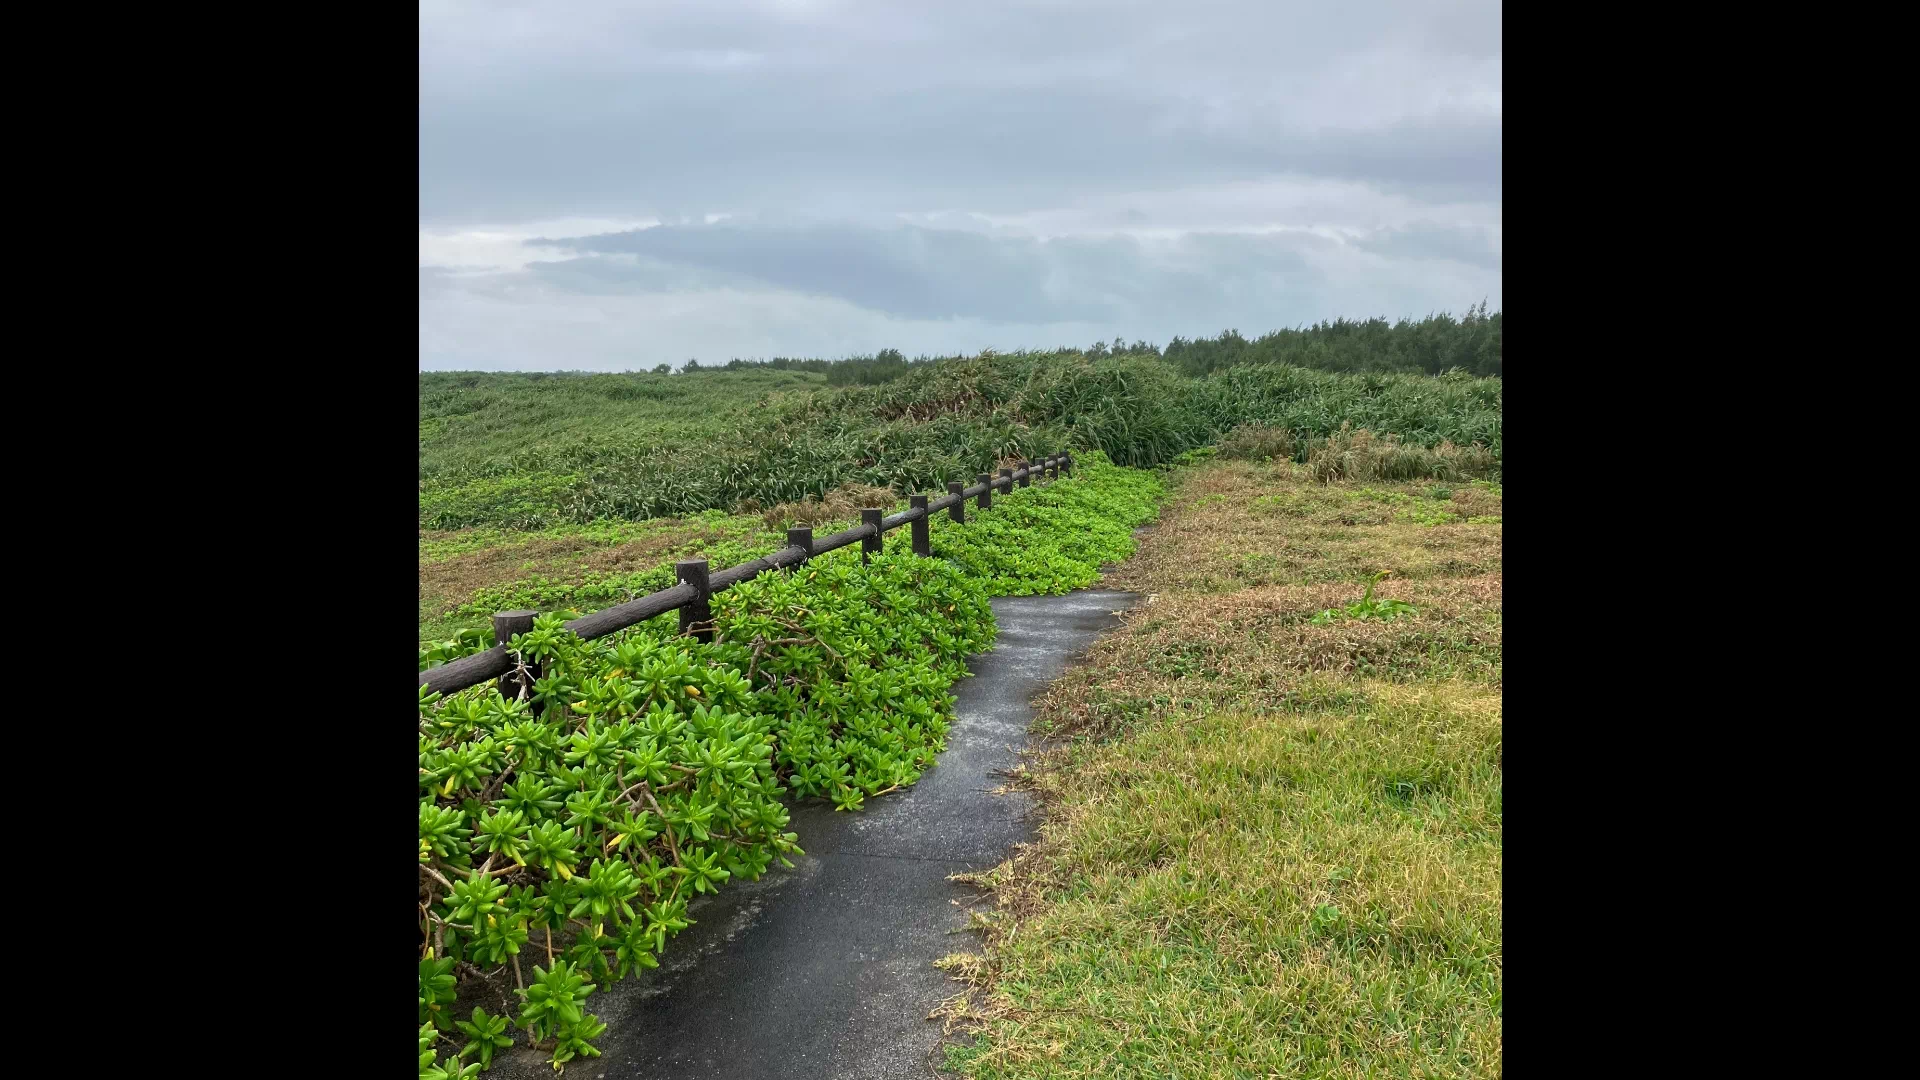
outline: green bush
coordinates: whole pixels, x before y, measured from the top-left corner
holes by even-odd
[[[1455,370],[1469,376],[1502,376],[1502,312],[1489,312],[1484,301],[1458,318],[1443,312],[1416,322],[1405,318],[1391,323],[1383,318],[1363,320],[1336,319],[1300,329],[1279,330],[1250,341],[1231,329],[1216,337],[1189,341],[1176,337],[1164,350],[1165,358],[1190,374],[1199,375],[1234,366],[1258,364],[1285,364],[1341,372],[1406,372],[1436,375]]]
[[[1091,584],[1099,578],[1103,565],[1123,560],[1133,552],[1132,528],[1153,518],[1164,489],[1156,476],[1113,466],[1098,450],[1075,456],[1075,482],[1016,489],[1008,495],[995,497],[989,510],[969,509],[966,525],[933,531],[933,554],[952,560],[986,585],[992,595],[1057,595]]]
[[[1197,379],[1151,352],[1097,353],[1067,352],[984,355],[906,365],[882,384],[827,390],[813,373],[754,370],[667,376],[459,376],[422,374],[420,521],[424,529],[507,524],[530,529],[605,519],[632,520],[716,510],[757,512],[818,499],[852,484],[886,487],[897,493],[941,492],[949,479],[967,481],[1012,459],[1039,457],[1065,449],[1100,449],[1116,464],[1139,467],[1162,465],[1248,425],[1289,432],[1295,458],[1304,443],[1335,436],[1344,426],[1395,438],[1407,448],[1475,445],[1497,467],[1501,450],[1502,381],[1461,375],[1343,374],[1275,364],[1234,364]],[[672,401],[652,399],[648,381],[678,388]],[[634,379],[632,390],[597,380]]]
[[[820,797],[847,811],[919,779],[945,745],[954,699],[949,689],[996,634],[990,593],[1063,592],[1097,578],[1099,564],[1131,550],[1130,526],[1152,515],[1159,477],[1114,466],[1097,452],[1084,455],[1072,480],[1017,490],[961,526],[935,528],[937,558],[907,554],[904,528],[864,567],[852,547],[735,586],[713,597],[713,643],[676,636],[674,614],[586,643],[561,625],[572,612],[544,615],[509,643],[518,659],[541,670],[525,700],[508,700],[492,685],[441,697],[422,692],[419,709],[419,860],[423,911],[420,970],[421,1067],[459,1072],[458,1057],[477,1052],[485,1063],[511,1040],[495,1016],[456,1022],[450,1011],[462,971],[511,967],[524,987],[514,1024],[558,1063],[598,1053],[591,1042],[605,1026],[583,1008],[594,989],[656,965],[668,942],[689,924],[687,901],[741,876],[751,880],[799,851],[784,800]],[[459,1031],[468,1039],[460,1056],[436,1065],[432,1042]],[[451,645],[469,651],[487,639],[478,633]],[[521,952],[546,961],[527,976]]]

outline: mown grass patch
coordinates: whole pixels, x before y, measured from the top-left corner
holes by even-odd
[[[1500,713],[1497,691],[1462,683],[1421,686],[1363,681],[1358,698],[1262,714],[1221,709],[1141,728],[1124,741],[1076,745],[1034,782],[1050,813],[1039,846],[987,882],[1000,886],[992,990],[978,1006],[986,1037],[951,1054],[950,1063],[973,1077],[1477,1076],[1497,1074],[1501,1046]]]
[[[1449,505],[1459,493],[1498,500],[1498,490],[1469,485],[1368,485],[1385,500],[1347,484],[1322,487],[1293,467],[1216,460],[1177,476],[1172,504],[1131,561],[1106,579],[1150,595],[1037,701],[1037,728],[1055,740],[1018,775],[1046,809],[1037,842],[975,881],[994,890],[994,912],[979,919],[986,947],[944,965],[974,989],[946,1011],[974,1035],[948,1049],[948,1066],[969,1077],[1483,1077],[1501,1073],[1501,586],[1498,526],[1430,525],[1392,513],[1401,505]],[[1393,618],[1313,620],[1318,612],[1349,608],[1380,569],[1394,569],[1373,595],[1414,605]],[[1286,583],[1248,581],[1249,554],[1301,575]],[[1354,506],[1387,510],[1388,520],[1340,523]],[[1294,547],[1320,550],[1313,562],[1295,562]]]
[[[1090,663],[1071,669],[1038,699],[1037,725],[1046,734],[1100,736],[1112,733],[1101,719],[1103,702],[1163,700],[1261,712],[1293,708],[1303,685],[1321,674],[1398,681],[1456,679],[1498,688],[1502,672],[1501,578],[1487,575],[1471,578],[1408,582],[1382,581],[1375,594],[1413,603],[1417,613],[1390,620],[1341,620],[1318,626],[1312,620],[1322,611],[1359,599],[1362,585],[1263,586],[1224,595],[1165,592],[1122,616],[1122,630],[1106,637],[1089,652]]]
[[[1178,472],[1168,507],[1153,536],[1132,559],[1106,576],[1108,586],[1146,592],[1183,591],[1226,593],[1255,586],[1363,582],[1382,569],[1401,581],[1498,573],[1502,540],[1498,490],[1469,485],[1450,486],[1446,499],[1432,497],[1432,482],[1321,484],[1304,467],[1286,463],[1212,461],[1202,468]],[[1496,515],[1491,523],[1468,523],[1474,515]]]

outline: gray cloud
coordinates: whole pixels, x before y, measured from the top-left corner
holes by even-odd
[[[420,11],[420,185],[422,366],[474,363],[565,367],[568,349],[589,362],[683,360],[838,348],[1016,346],[1269,328],[1338,315],[1418,314],[1500,296],[1501,41],[1499,4],[1403,0],[1335,5],[1242,0],[1010,2],[1006,0],[708,0],[698,4],[423,2]]]
[[[1420,222],[1405,227],[1383,231],[1355,242],[1363,249],[1390,256],[1401,256],[1419,259],[1449,260],[1496,271],[1501,268],[1501,254],[1498,230],[1484,226],[1448,226],[1427,222]]]
[[[422,364],[429,367],[626,369],[697,357],[708,363],[739,357],[852,355],[893,347],[914,354],[1087,344],[1117,336],[1161,342],[1237,328],[1251,334],[1343,315],[1419,316],[1440,309],[1459,311],[1485,296],[1498,300],[1499,271],[1454,258],[1406,257],[1372,251],[1451,235],[1440,229],[1382,231],[1354,240],[1297,231],[1261,233],[1178,232],[1168,236],[1087,235],[1047,238],[990,230],[724,224],[672,226],[560,239],[534,238],[532,250],[563,255],[489,273],[422,273]]]
[[[568,213],[662,215],[783,206],[1014,210],[1087,192],[1190,185],[1255,174],[1286,173],[1363,180],[1410,190],[1442,185],[1496,198],[1499,184],[1499,4],[1434,5],[1424,0],[1348,5],[1202,0],[1185,3],[1012,3],[1005,1],[874,3],[759,3],[422,6],[421,201],[425,220],[531,218]]]
[[[1236,292],[1259,308],[1261,291],[1311,288],[1316,274],[1302,251],[1327,249],[1330,241],[1296,232],[1259,235],[1189,234],[1158,243],[1125,236],[1043,238],[953,230],[843,226],[775,227],[721,225],[658,227],[590,237],[530,240],[531,244],[595,254],[636,256],[625,261],[585,258],[534,265],[546,277],[647,290],[700,284],[771,288],[832,297],[884,314],[915,319],[979,318],[1011,323],[1108,322],[1139,316],[1225,317]]]
[[[1126,101],[1054,99],[1036,101],[984,94],[923,102],[889,100],[890,114],[863,100],[840,110],[838,130],[808,128],[810,111],[835,109],[833,102],[776,108],[739,99],[724,118],[695,108],[631,120],[645,137],[616,136],[623,124],[608,119],[608,137],[564,142],[535,117],[513,123],[489,114],[450,117],[422,139],[421,205],[441,218],[542,217],[555,202],[579,212],[672,216],[781,207],[845,214],[946,208],[1010,213],[1097,193],[1211,184],[1249,177],[1284,175],[1355,180],[1427,197],[1497,200],[1500,194],[1500,127],[1497,119],[1447,116],[1375,130],[1307,133],[1250,129],[1213,133],[1184,129],[1146,135]]]

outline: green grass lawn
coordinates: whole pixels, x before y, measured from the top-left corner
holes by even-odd
[[[949,1014],[978,1025],[973,1038],[949,1050],[949,1065],[968,1077],[1481,1077],[1501,1074],[1501,869],[1500,524],[1497,492],[1479,488],[1448,521],[1432,506],[1453,501],[1428,485],[1320,486],[1297,467],[1215,462],[1186,475],[1158,526],[1111,582],[1151,596],[1040,701],[1040,727],[1064,739],[1022,773],[1047,810],[1038,843],[977,880],[996,891],[983,955],[956,955],[946,965],[978,990]],[[1360,597],[1366,576],[1392,569],[1379,594],[1412,603],[1416,613],[1389,620],[1312,619]]]

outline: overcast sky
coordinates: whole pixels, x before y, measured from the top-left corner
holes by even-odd
[[[423,369],[616,370],[780,355],[838,357],[897,347],[910,356],[1209,335],[1231,326],[1249,335],[1337,316],[1415,316],[1501,302],[1501,39],[1499,3],[1248,0],[688,0],[684,2],[422,2],[420,9],[420,364]]]

